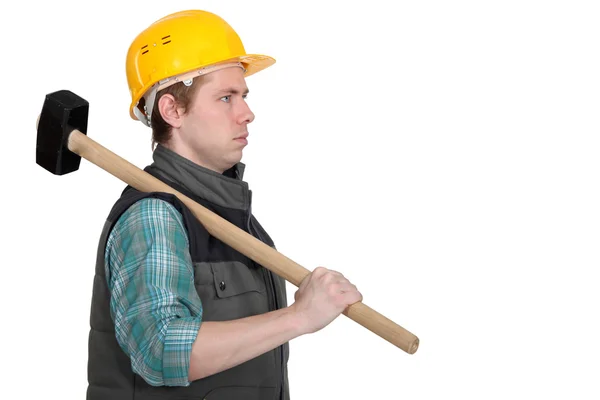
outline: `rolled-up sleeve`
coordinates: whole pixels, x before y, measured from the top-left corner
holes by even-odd
[[[202,305],[194,285],[194,276],[187,235],[181,215],[170,203],[155,198],[148,198],[139,201],[130,207],[119,219],[110,234],[105,251],[105,264],[107,280],[111,294],[110,310],[115,326],[116,339],[122,349],[130,358],[133,371],[138,374],[149,384],[155,386],[189,386],[188,376],[192,344],[196,340],[202,317]]]

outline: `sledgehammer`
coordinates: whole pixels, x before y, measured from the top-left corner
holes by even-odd
[[[174,189],[95,142],[86,135],[89,105],[87,101],[67,90],[47,94],[37,125],[36,163],[56,175],[62,175],[78,170],[82,157],[142,192],[164,192],[176,195],[195,215],[209,233],[261,265],[298,287],[310,271],[285,256],[279,252]],[[369,307],[362,302],[357,302],[346,308],[343,314],[409,354],[415,354],[419,345],[419,339],[413,334]]]

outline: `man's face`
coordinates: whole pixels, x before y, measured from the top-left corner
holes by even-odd
[[[200,165],[221,173],[236,164],[241,160],[244,147],[248,144],[248,124],[254,120],[254,115],[247,104],[245,99],[248,92],[242,69],[237,67],[231,67],[213,72],[206,76],[205,81],[198,89],[182,121],[178,134],[180,146],[185,152],[185,156]]]

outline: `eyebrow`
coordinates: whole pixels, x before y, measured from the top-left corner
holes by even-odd
[[[219,90],[215,93],[220,95],[225,94],[229,94],[233,95],[244,94],[242,95],[247,94],[249,93],[249,89],[247,87],[243,92],[238,89],[239,88],[229,87],[231,88],[227,88],[220,90]]]

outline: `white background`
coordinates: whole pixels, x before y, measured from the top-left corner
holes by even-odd
[[[90,101],[89,136],[141,168],[151,161],[150,131],[129,118],[125,62],[126,50],[137,33],[165,14],[188,8],[203,8],[223,16],[241,36],[247,51],[268,54],[278,59],[274,66],[248,79],[250,104],[257,117],[250,127],[250,146],[245,150],[246,179],[254,193],[253,211],[284,254],[311,270],[319,264],[343,272],[363,293],[365,303],[420,337],[421,347],[411,356],[343,316],[319,333],[292,340],[289,368],[292,399],[599,399],[600,393],[599,251],[600,235],[600,11],[593,1],[428,1],[410,2],[241,1],[115,2],[56,1],[14,2],[0,10],[1,50],[2,216],[2,377],[4,398],[39,398],[55,393],[68,400],[85,398],[90,299],[96,248],[103,221],[125,184],[84,159],[78,172],[55,177],[35,164],[36,120],[46,94],[66,88]],[[290,302],[296,288],[288,285]]]

